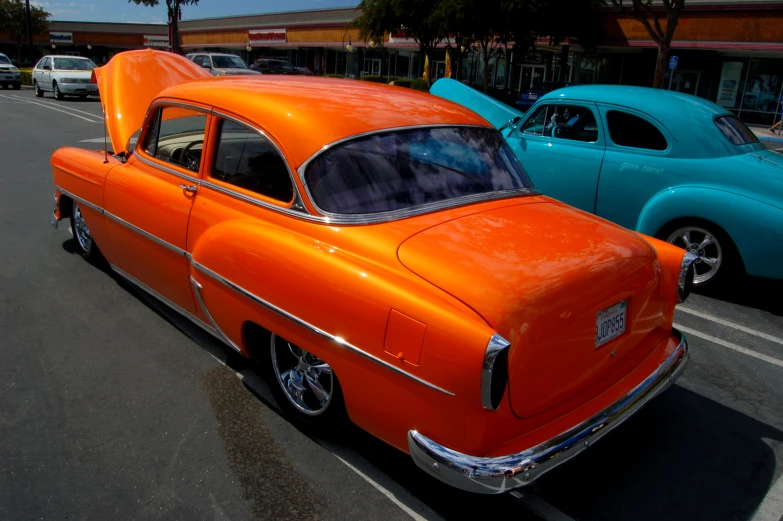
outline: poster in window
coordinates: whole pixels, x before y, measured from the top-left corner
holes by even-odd
[[[737,96],[739,89],[743,64],[742,62],[724,62],[722,68],[718,93],[716,103],[727,108],[733,108],[736,106]]]

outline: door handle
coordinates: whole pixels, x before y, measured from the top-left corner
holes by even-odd
[[[180,184],[179,187],[183,190],[187,192],[194,193],[197,191],[198,187],[197,185],[192,185]]]

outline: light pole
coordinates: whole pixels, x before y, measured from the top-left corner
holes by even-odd
[[[353,49],[351,38],[349,32],[345,32],[342,38],[342,43],[343,47],[346,51],[345,68],[345,76],[347,79],[348,65],[348,55]],[[345,39],[347,35],[348,39],[348,45],[345,44]]]
[[[32,30],[31,13],[30,4],[29,0],[26,0],[26,18],[28,38],[28,48],[30,59],[30,67],[34,66],[34,62],[33,51],[34,53],[33,44],[33,37]],[[21,56],[19,56],[19,60],[21,61]]]

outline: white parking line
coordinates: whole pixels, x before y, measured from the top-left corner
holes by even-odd
[[[761,503],[753,516],[749,521],[780,521],[783,517],[783,474],[770,489]]]
[[[23,102],[37,105],[69,115],[93,123],[103,123],[102,120],[97,121],[63,110],[59,108],[54,107],[49,104],[46,104],[24,99],[23,98]],[[15,99],[8,96],[0,95],[5,98],[14,100]]]
[[[722,325],[733,328],[738,330],[778,344],[783,345],[783,339],[757,331],[753,329],[728,321],[719,318],[684,306],[677,306],[676,310],[684,312]]]
[[[50,105],[57,106],[66,110],[76,112],[90,116],[96,118],[102,118],[102,116],[89,112],[76,109],[70,106],[64,106],[59,103],[39,99],[38,102],[43,103]],[[26,98],[13,94],[9,96],[22,101],[31,101]]]
[[[783,368],[783,361],[764,354],[721,339],[675,323],[673,326],[684,333],[700,338],[741,353],[767,362]]]

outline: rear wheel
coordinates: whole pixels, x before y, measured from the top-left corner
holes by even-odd
[[[737,249],[727,234],[719,227],[706,221],[696,220],[688,222],[682,221],[670,226],[660,234],[660,238],[679,247],[696,254],[698,258],[694,264],[694,287],[706,287],[720,284],[732,275],[736,275],[742,272],[742,263]]]
[[[37,81],[35,82],[34,83],[34,92],[36,97],[43,97],[43,92],[40,87]]]
[[[53,84],[54,98],[57,100],[63,100],[64,96],[60,90],[58,84],[54,81]]]

